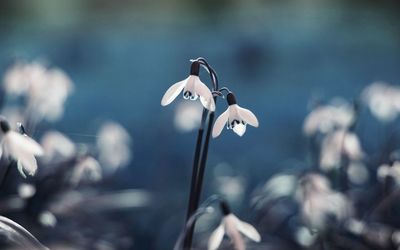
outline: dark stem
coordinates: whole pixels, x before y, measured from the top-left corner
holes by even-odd
[[[208,112],[204,107],[202,115],[201,125],[198,131],[197,140],[196,144],[194,157],[192,171],[191,186],[189,195],[189,201],[186,219],[186,223],[187,223],[189,219],[195,211],[194,206],[194,196],[196,188],[197,178],[198,174],[198,170],[200,155],[202,144],[203,135],[204,129],[204,125],[207,115]]]
[[[0,178],[0,190],[2,189],[6,181],[8,176],[9,176],[12,165],[16,163],[15,161],[12,161],[8,163],[5,161],[4,157],[1,157],[1,161],[2,165],[4,164],[5,168],[1,173]],[[3,163],[7,163],[5,164]]]
[[[195,212],[196,211],[199,205],[202,189],[205,170],[207,158],[208,156],[208,150],[211,134],[212,127],[214,119],[215,113],[211,111],[209,118],[207,131],[200,161],[200,165],[198,171],[195,193],[194,194],[193,206]],[[189,250],[191,248],[193,237],[196,221],[194,221],[190,226],[188,229],[185,240],[184,244],[184,248],[185,250]]]
[[[207,109],[203,109],[202,122],[198,134],[193,165],[191,185],[188,210],[186,218],[185,225],[187,225],[188,221],[192,216],[198,208],[201,192],[203,180],[205,166],[207,158],[208,150],[208,146],[210,138],[212,125],[214,118],[214,112],[211,112],[209,116],[207,132],[204,145],[202,150],[202,143],[204,127],[205,122],[209,113]],[[217,74],[204,58],[199,58],[191,61],[197,61],[206,69],[210,76],[213,87],[212,91],[218,91],[218,81]],[[185,237],[183,249],[189,249],[191,248],[195,224],[195,220],[194,223],[188,228],[186,237]],[[216,96],[214,96],[214,102],[216,102]]]

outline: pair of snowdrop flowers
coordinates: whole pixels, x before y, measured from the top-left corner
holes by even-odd
[[[210,90],[199,78],[200,64],[198,61],[193,61],[191,66],[190,75],[185,79],[172,85],[165,93],[161,101],[161,106],[166,106],[176,99],[176,98],[182,91],[184,99],[196,100],[199,99],[204,107],[211,112],[215,111],[216,107],[213,94]],[[241,107],[237,104],[235,96],[232,92],[228,91],[227,98],[228,106],[227,110],[218,117],[213,128],[212,135],[214,138],[220,135],[225,124],[227,125],[227,129],[232,129],[237,135],[241,136],[245,133],[247,124],[258,128],[259,123],[255,115],[249,110]],[[215,92],[221,93],[219,90]]]
[[[42,156],[44,153],[43,147],[34,140],[29,137],[24,133],[19,133],[15,131],[11,130],[9,123],[4,118],[0,118],[0,129],[2,133],[2,154],[7,157],[11,157],[13,159],[17,161],[18,169],[22,176],[26,178],[26,173],[32,176],[36,173],[37,169],[37,162],[35,156]]]
[[[246,250],[244,239],[242,237],[241,233],[246,236],[250,239],[256,242],[261,242],[261,237],[255,228],[251,225],[247,223],[242,221],[232,214],[229,207],[227,203],[221,200],[220,205],[223,214],[223,218],[220,224],[213,232],[210,237],[208,244],[208,250],[216,250],[220,245],[222,241],[225,234],[230,238],[236,250]]]

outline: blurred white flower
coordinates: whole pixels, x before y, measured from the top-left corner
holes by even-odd
[[[208,250],[216,250],[220,245],[222,241],[225,234],[230,238],[236,250],[246,250],[245,243],[240,233],[244,234],[246,236],[250,239],[256,242],[261,242],[261,237],[255,228],[251,225],[247,223],[242,221],[232,214],[228,206],[225,202],[221,202],[221,208],[224,216],[221,223],[215,230],[211,235],[208,244]]]
[[[102,176],[102,170],[100,165],[97,161],[97,160],[90,156],[84,156],[82,160],[81,158],[78,163],[74,167],[71,178],[71,182],[73,186],[77,186],[78,184],[84,180],[90,181],[91,182],[95,182],[101,180]]]
[[[189,77],[182,81],[176,83],[169,88],[164,95],[161,101],[161,105],[165,106],[169,104],[183,91],[183,95],[184,99],[197,100],[200,96],[200,101],[205,108],[211,111],[215,111],[215,103],[213,99],[213,96],[209,88],[200,80],[199,75],[200,65],[198,61],[193,61],[191,67],[191,71]]]
[[[35,62],[29,64],[24,62],[18,62],[10,68],[6,73],[4,79],[4,88],[7,94],[13,96],[17,96],[22,95],[27,93],[31,85],[40,84],[45,81],[45,77],[46,69],[41,63]]]
[[[218,176],[215,180],[218,192],[225,198],[228,202],[233,203],[241,201],[245,193],[246,188],[246,182],[244,178],[240,176]]]
[[[360,162],[351,162],[347,170],[347,174],[350,181],[355,184],[362,184],[369,180],[369,174],[368,170],[365,165]]]
[[[30,175],[34,175],[37,170],[37,162],[34,156],[39,156],[43,155],[43,150],[41,146],[35,141],[26,135],[23,135],[17,132],[11,130],[9,123],[6,120],[2,119],[0,121],[0,128],[3,135],[2,142],[2,149],[4,154],[11,157],[18,162],[18,169],[22,176],[26,178],[25,171]]]
[[[129,133],[120,125],[114,122],[106,122],[100,129],[98,133],[97,142],[97,146],[99,150],[99,159],[102,164],[107,169],[104,169],[108,171],[113,172],[119,167],[127,165],[131,159],[131,149],[130,151],[131,139]]]
[[[28,103],[29,108],[37,115],[42,118],[42,117],[50,121],[55,121],[61,117],[64,111],[64,104],[67,98],[72,91],[73,90],[73,86],[72,82],[66,74],[62,70],[58,69],[50,69],[46,71],[45,79],[42,81],[35,84],[30,85]]]
[[[310,232],[310,230],[304,227],[299,227],[295,232],[295,236],[296,240],[301,246],[306,247],[310,247],[316,241],[317,237],[317,235]]]
[[[259,123],[255,115],[249,110],[241,107],[237,104],[235,96],[230,92],[227,96],[228,108],[225,112],[220,115],[215,122],[212,132],[213,138],[219,136],[222,131],[223,127],[227,124],[227,128],[233,130],[237,135],[241,136],[245,133],[247,124],[252,125],[250,126],[258,127]]]
[[[36,193],[36,189],[34,185],[25,183],[23,183],[18,186],[18,193],[21,198],[26,199],[31,197]]]
[[[44,226],[49,227],[55,227],[57,223],[57,220],[55,216],[49,211],[44,211],[39,214],[39,218],[38,219],[40,223]]]
[[[389,122],[394,120],[398,115],[400,111],[400,87],[396,86],[390,85],[384,82],[375,82],[370,85],[363,90],[362,97],[364,101],[368,106],[372,114],[378,119],[383,122]]]
[[[72,82],[66,74],[61,69],[48,69],[42,64],[38,62],[34,62],[30,63],[18,63],[7,71],[4,80],[4,86],[7,93],[11,95],[27,95],[28,103],[28,112],[34,114],[36,119],[46,119],[50,121],[56,120],[63,114],[64,104],[68,95],[72,92],[73,88]]]
[[[345,195],[330,189],[329,184],[326,178],[316,174],[308,174],[300,180],[300,185],[297,194],[297,200],[299,201],[301,209],[301,216],[306,226],[311,230],[323,230],[328,224],[332,223],[331,219],[333,219],[337,222],[342,222],[351,216],[353,212],[353,208],[351,202]]]
[[[175,112],[174,123],[176,128],[180,131],[185,132],[189,132],[199,127],[201,121],[202,111],[202,106],[197,103],[188,103],[180,102]]]
[[[72,157],[76,152],[76,148],[74,143],[68,138],[61,133],[56,131],[49,131],[42,137],[41,144],[44,150],[44,155],[43,160],[47,162],[51,162],[60,161]]]
[[[280,174],[273,176],[268,180],[264,186],[263,191],[264,194],[262,198],[268,201],[277,199],[283,197],[292,196],[294,193],[296,189],[297,185],[297,178],[295,175],[287,174]]]
[[[377,172],[378,178],[380,181],[384,181],[386,177],[390,176],[391,177],[395,180],[398,185],[400,185],[400,163],[399,161],[395,161],[392,165],[393,166],[390,166],[386,164],[384,164],[379,167]]]
[[[327,133],[337,128],[348,128],[353,122],[355,117],[354,109],[349,104],[342,101],[336,101],[329,105],[319,106],[312,111],[306,118],[303,125],[303,131],[305,135],[309,136],[313,135],[318,132],[323,133]]]
[[[359,140],[356,134],[347,131],[343,129],[341,129],[327,135],[324,139],[322,143],[320,158],[320,165],[321,169],[326,170],[330,170],[339,167],[341,163],[342,155],[347,156],[349,160],[353,161],[357,161],[361,160],[364,154]]]

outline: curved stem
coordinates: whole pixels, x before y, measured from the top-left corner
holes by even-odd
[[[197,140],[196,149],[193,167],[191,187],[188,211],[186,220],[186,224],[198,208],[200,199],[206,163],[211,132],[215,113],[203,110],[203,114],[201,127],[200,127]],[[208,63],[205,59],[201,57],[190,61],[198,61],[207,71],[210,75],[211,81],[213,85],[213,91],[218,91],[218,79],[217,75],[215,71]],[[189,227],[185,236],[184,243],[184,249],[189,249],[191,248],[195,224],[195,220]],[[208,115],[208,121],[207,132],[204,144],[202,150],[198,149],[201,147],[203,134],[204,123],[207,117]],[[214,96],[214,102],[216,102],[217,96]]]

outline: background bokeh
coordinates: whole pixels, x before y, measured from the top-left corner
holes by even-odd
[[[0,70],[1,76],[16,59],[41,60],[65,70],[75,84],[74,94],[68,99],[63,119],[55,123],[42,124],[35,133],[34,138],[41,138],[41,132],[48,128],[58,129],[77,142],[93,141],[100,122],[111,119],[117,121],[127,129],[133,140],[133,160],[129,166],[119,170],[111,180],[102,184],[100,188],[111,189],[139,188],[149,190],[156,198],[156,202],[148,209],[124,212],[117,219],[131,226],[135,249],[171,249],[181,229],[186,207],[196,131],[185,132],[178,129],[174,121],[180,100],[164,108],[160,104],[161,97],[171,84],[187,77],[191,58],[205,57],[218,73],[221,84],[227,86],[236,93],[240,105],[251,109],[259,117],[260,125],[258,129],[250,128],[242,138],[225,130],[218,139],[212,140],[207,168],[204,197],[221,191],[214,178],[219,175],[242,176],[243,180],[238,184],[243,190],[243,196],[233,206],[236,213],[251,221],[249,194],[277,171],[306,165],[307,153],[307,142],[302,132],[303,121],[313,102],[328,100],[336,96],[341,96],[351,101],[359,96],[360,91],[371,82],[382,80],[395,84],[400,82],[400,18],[398,1],[322,1],[312,0],[290,1],[241,1],[237,0],[211,1],[139,1],[70,0],[66,1],[42,0],[1,0],[0,5]],[[380,124],[371,124],[375,137],[367,140],[379,140]],[[217,114],[225,109],[225,101],[219,99]],[[208,75],[201,76],[208,83]],[[365,150],[373,150],[374,143]]]

